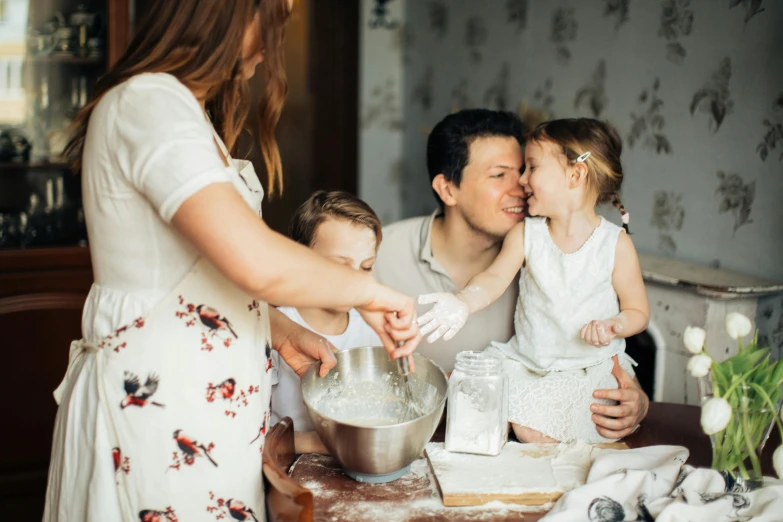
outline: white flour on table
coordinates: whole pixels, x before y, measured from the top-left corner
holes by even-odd
[[[562,493],[575,487],[584,484],[590,467],[593,448],[586,443],[577,441],[573,443],[549,444],[525,444],[510,442],[505,445],[497,457],[448,452],[442,443],[431,443],[426,446],[426,451],[441,489],[448,495],[485,495],[489,494],[518,495],[538,493]]]
[[[319,520],[333,521],[344,520],[339,517],[350,511],[350,520],[367,521],[401,522],[431,520],[449,520],[454,516],[473,521],[496,520],[505,516],[510,520],[518,520],[526,513],[543,511],[551,508],[552,503],[540,506],[527,506],[494,502],[478,506],[444,508],[426,459],[420,458],[412,464],[410,472],[401,478],[389,484],[363,485],[371,490],[394,489],[396,498],[387,500],[378,499],[357,501],[343,491],[326,489],[320,480],[306,480],[301,485],[314,493],[317,505],[326,509],[319,509]],[[427,483],[426,493],[422,499],[422,488],[418,485]],[[324,461],[329,461],[330,457],[324,457]]]

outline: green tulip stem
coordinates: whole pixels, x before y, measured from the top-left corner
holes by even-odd
[[[755,447],[753,445],[753,440],[750,429],[747,408],[743,408],[741,416],[741,422],[744,435],[744,439],[746,447],[753,469],[757,476],[761,476],[761,467]],[[747,472],[742,465],[743,472],[743,477],[748,479]]]
[[[759,393],[759,394],[770,408],[770,410],[778,428],[782,439],[783,439],[783,423],[781,423],[780,416],[778,415],[777,408],[769,396],[766,392],[762,387],[755,383],[750,383],[750,385],[753,389]]]

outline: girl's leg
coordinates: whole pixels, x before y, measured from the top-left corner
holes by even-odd
[[[544,435],[540,432],[524,426],[521,426],[515,423],[511,423],[511,426],[515,435],[520,442],[531,443],[557,443],[558,441],[550,437]]]

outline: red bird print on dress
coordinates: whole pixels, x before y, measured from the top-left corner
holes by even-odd
[[[143,510],[139,512],[139,520],[142,522],[161,522],[165,520],[163,517],[165,517],[165,512],[152,510]]]
[[[209,387],[208,389],[214,391],[219,391],[222,398],[228,400],[232,398],[235,392],[236,386],[236,380],[233,378],[228,378],[218,385]]]
[[[119,470],[121,462],[121,453],[119,447],[116,447],[112,449],[112,456],[114,465],[114,469],[115,473]]]
[[[183,434],[181,430],[176,430],[173,436],[176,441],[179,448],[191,461],[197,456],[205,456],[216,468],[218,465],[208,452],[207,448],[203,445]]]
[[[259,431],[259,434],[251,441],[251,445],[262,436],[266,436],[267,426],[267,422],[268,416],[265,414],[264,418],[263,423]]]
[[[125,370],[124,375],[124,388],[127,395],[121,402],[121,410],[131,405],[142,407],[149,404],[164,408],[164,404],[148,400],[157,390],[159,381],[159,377],[154,374],[149,374],[143,387],[141,386],[138,376]]]
[[[230,514],[235,520],[242,521],[248,521],[252,520],[258,522],[258,521],[252,509],[242,502],[234,499],[229,499],[226,504]]]
[[[228,329],[235,338],[239,338],[233,329],[228,319],[220,315],[218,311],[206,305],[201,304],[196,307],[196,311],[202,323],[214,334],[223,329]]]
[[[112,450],[112,458],[114,466],[114,471],[116,475],[120,471],[126,474],[129,474],[131,470],[130,463],[130,458],[126,456],[123,456],[121,451],[119,447],[113,447]]]
[[[177,522],[178,518],[173,509],[169,507],[164,511],[146,509],[139,512],[139,518],[140,522]]]

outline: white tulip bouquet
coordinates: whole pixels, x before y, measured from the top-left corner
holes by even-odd
[[[758,347],[758,331],[747,345],[743,345],[743,338],[751,334],[752,324],[748,318],[738,313],[729,313],[726,319],[726,328],[729,335],[738,342],[738,354],[718,363],[705,351],[706,333],[702,328],[687,327],[684,334],[684,344],[693,355],[687,365],[688,371],[700,380],[700,390],[702,398],[701,425],[705,433],[711,436],[713,454],[712,469],[729,472],[739,480],[758,485],[761,479],[760,454],[772,427],[776,424],[783,438],[783,424],[780,413],[783,396],[783,359],[770,362],[770,348]],[[773,464],[778,477],[783,478],[783,444],[773,453]]]

